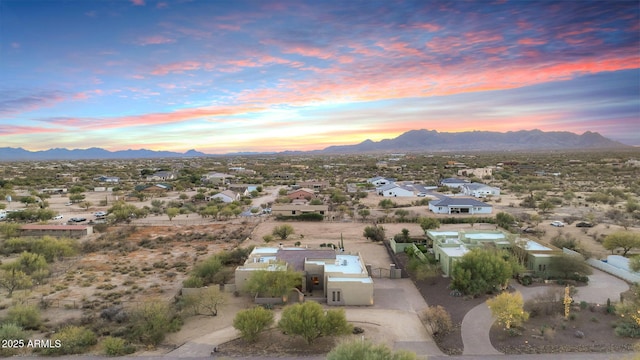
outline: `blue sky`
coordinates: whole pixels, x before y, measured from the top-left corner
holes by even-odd
[[[348,1],[114,1],[0,0],[0,146],[22,147],[33,151],[57,147],[77,148],[102,147],[110,150],[139,149],[185,151],[193,148],[206,152],[308,150],[394,137],[413,128],[451,132],[475,130],[506,131],[538,129],[546,131],[596,132],[629,145],[640,145],[640,8],[636,1]]]

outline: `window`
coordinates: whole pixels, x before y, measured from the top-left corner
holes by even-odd
[[[339,291],[332,291],[332,302],[338,302],[342,301],[340,300],[341,296],[341,292]]]

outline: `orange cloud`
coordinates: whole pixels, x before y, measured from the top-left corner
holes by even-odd
[[[176,41],[173,39],[171,39],[161,35],[156,35],[154,36],[142,37],[137,39],[136,44],[144,46],[149,45],[155,45],[173,43]]]

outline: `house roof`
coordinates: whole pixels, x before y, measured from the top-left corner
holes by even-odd
[[[444,197],[444,198],[430,202],[431,205],[436,206],[465,206],[486,207],[491,207],[491,205],[485,203],[471,198],[460,198]]]
[[[386,184],[377,188],[378,191],[385,191],[400,187],[400,186],[394,183],[388,183],[390,184]]]
[[[440,181],[441,184],[461,183],[469,183],[469,181],[467,180],[455,178],[445,178]]]
[[[276,255],[277,260],[286,262],[290,266],[296,271],[304,271],[304,263],[307,258],[314,259],[319,259],[336,260],[336,252],[332,249],[302,249],[296,250],[282,249],[278,249]]]
[[[485,188],[498,189],[482,183],[471,183],[463,185],[466,188],[470,190],[477,190]]]

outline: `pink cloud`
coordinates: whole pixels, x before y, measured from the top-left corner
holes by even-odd
[[[170,73],[183,73],[187,71],[191,71],[198,70],[202,68],[202,63],[197,61],[186,61],[182,62],[179,62],[157,66],[156,68],[152,70],[151,74],[156,75],[166,75]]]
[[[423,23],[421,24],[416,24],[412,26],[415,28],[416,28],[428,31],[429,32],[435,32],[440,30],[441,28],[441,26],[435,24],[429,23]]]
[[[157,45],[162,44],[173,43],[176,41],[173,39],[171,39],[161,35],[154,35],[156,36],[141,37],[137,39],[136,44],[144,46],[149,45]]]
[[[144,6],[145,4],[145,0],[130,0],[133,5],[136,6]]]
[[[543,45],[547,43],[547,41],[546,40],[530,38],[522,38],[517,41],[518,44],[523,45]]]
[[[19,126],[11,125],[0,125],[0,136],[19,135],[24,135],[42,133],[50,133],[63,132],[67,130],[61,129],[57,129],[42,127]]]

